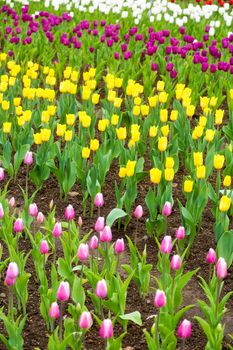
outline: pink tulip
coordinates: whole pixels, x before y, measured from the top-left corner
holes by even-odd
[[[98,237],[95,235],[91,237],[89,244],[89,248],[92,250],[94,250],[98,248]]]
[[[112,232],[110,227],[109,226],[105,226],[103,230],[104,231],[100,231],[100,238],[101,242],[111,242],[112,238]]]
[[[170,215],[171,215],[172,211],[172,206],[170,202],[166,201],[164,205],[162,210],[162,214],[167,217]]]
[[[53,236],[55,237],[59,237],[62,233],[62,226],[60,222],[57,222],[57,224],[56,222],[52,231]]]
[[[1,220],[4,216],[4,210],[1,202],[0,205],[0,218]]]
[[[37,217],[38,213],[38,209],[36,203],[33,203],[29,205],[29,210],[28,208],[29,215],[33,217]]]
[[[57,298],[58,300],[63,302],[68,300],[70,296],[70,287],[68,282],[61,282],[58,288],[57,293]]]
[[[80,215],[78,218],[78,223],[79,227],[81,227],[83,223],[82,217]]]
[[[78,248],[78,250],[77,255],[79,260],[83,262],[87,260],[88,260],[89,256],[89,248],[88,244],[82,243],[81,243]]]
[[[141,205],[139,205],[135,208],[134,212],[134,216],[136,219],[140,219],[143,215],[143,209]]]
[[[12,197],[10,198],[8,203],[10,207],[14,207],[15,205],[15,199],[16,198]]]
[[[116,253],[117,254],[121,254],[125,249],[124,240],[123,238],[121,239],[117,239],[116,243],[115,241],[114,249]]]
[[[180,269],[181,265],[181,259],[179,255],[173,255],[172,260],[171,258],[171,263],[170,265],[172,270],[176,270],[175,271]]]
[[[214,264],[216,261],[216,251],[215,253],[214,249],[210,248],[207,254],[206,258],[206,262],[210,264]]]
[[[164,292],[164,291],[157,289],[156,294],[154,300],[154,306],[158,308],[162,308],[162,307],[166,306],[166,296]]]
[[[101,338],[107,339],[112,337],[113,335],[113,328],[112,321],[109,319],[104,319],[101,325],[99,333]]]
[[[40,250],[41,254],[47,254],[49,251],[49,246],[47,241],[46,240],[42,240],[40,244]]]
[[[37,216],[37,222],[41,224],[42,224],[44,220],[44,216],[42,212],[39,212]]]
[[[97,193],[95,197],[94,202],[95,207],[103,207],[104,203],[104,198],[102,193]]]
[[[192,329],[192,327],[191,322],[186,319],[184,319],[180,324],[178,328],[177,334],[179,338],[185,339],[191,337]]]
[[[160,246],[160,251],[165,254],[170,254],[172,250],[172,240],[171,236],[165,236],[162,241],[162,242]]]
[[[183,240],[185,236],[186,232],[185,233],[185,228],[183,226],[179,226],[179,227],[176,231],[176,238],[179,240]]]
[[[103,217],[98,217],[98,218],[95,224],[95,231],[98,232],[102,231],[104,229],[105,223],[105,218]]]
[[[15,222],[14,223],[14,232],[15,232],[19,233],[23,231],[24,227],[24,223],[22,218],[17,218]]]
[[[105,280],[103,279],[99,281],[98,280],[95,293],[97,297],[98,297],[102,299],[106,298],[107,294],[107,285]]]
[[[3,181],[5,176],[4,171],[4,170],[1,166],[0,169],[0,181]]]
[[[224,258],[220,257],[217,262],[216,267],[217,275],[218,279],[223,279],[227,277],[227,264]]]
[[[9,262],[8,268],[6,274],[7,277],[11,279],[17,278],[19,274],[19,271],[17,263],[13,262],[11,262],[10,264]]]
[[[16,278],[14,278],[12,279],[7,276],[6,275],[5,282],[7,286],[13,286],[16,282]]]
[[[83,311],[80,317],[79,322],[79,327],[82,329],[89,329],[91,327],[93,322],[92,318],[91,313],[87,311]]]
[[[65,219],[69,221],[74,219],[75,215],[75,213],[74,209],[72,205],[68,205],[65,210]]]
[[[24,162],[24,164],[29,165],[31,165],[33,162],[33,155],[31,151],[27,151],[25,155]]]
[[[60,313],[59,304],[58,306],[57,302],[53,302],[51,305],[49,312],[49,316],[54,319],[56,319],[60,317]]]

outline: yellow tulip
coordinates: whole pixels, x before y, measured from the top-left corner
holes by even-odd
[[[149,97],[148,98],[148,102],[150,107],[152,108],[156,106],[158,102],[158,95],[153,96]]]
[[[215,107],[217,103],[218,99],[218,97],[213,97],[215,96],[211,97],[210,101],[210,105],[211,107]]]
[[[50,118],[50,115],[48,111],[46,110],[47,111],[42,111],[41,118],[42,123],[48,123]]]
[[[95,92],[92,96],[92,103],[95,105],[99,103],[100,95],[96,93]]]
[[[1,105],[3,110],[5,110],[3,111],[9,110],[10,104],[10,102],[5,100],[3,100]]]
[[[203,153],[201,152],[194,152],[193,155],[194,165],[195,167],[203,165]]]
[[[114,101],[116,97],[116,91],[112,90],[110,90],[109,89],[107,98],[109,102],[114,102]]]
[[[228,196],[224,195],[223,195],[220,200],[219,206],[219,210],[222,212],[227,212],[229,209],[231,205],[231,200]]]
[[[124,178],[126,175],[126,167],[120,167],[119,172],[118,174],[120,178]]]
[[[97,139],[91,139],[90,142],[90,147],[91,151],[97,151],[99,147],[99,140]]]
[[[40,145],[42,142],[42,137],[41,133],[37,133],[33,135],[34,139],[34,143],[37,145]]]
[[[14,97],[13,102],[15,107],[19,106],[21,102],[21,98],[19,97],[15,98]]]
[[[104,132],[108,126],[109,124],[109,120],[107,119],[101,119],[103,120],[99,120],[98,123],[98,130],[102,132]]]
[[[4,133],[9,134],[11,130],[12,123],[10,122],[4,122],[3,125],[3,131]]]
[[[122,103],[122,98],[117,98],[119,97],[115,98],[114,103],[114,107],[116,108],[120,108]]]
[[[168,113],[167,109],[161,109],[160,112],[160,121],[163,122],[167,122],[168,117]]]
[[[125,140],[127,135],[127,132],[126,127],[121,127],[116,129],[117,136],[119,140]]]
[[[200,97],[200,105],[202,109],[207,108],[209,104],[210,99],[207,97]]]
[[[229,175],[227,175],[224,177],[223,184],[226,188],[227,187],[231,186],[231,176]]]
[[[83,147],[82,150],[82,158],[85,159],[89,158],[90,154],[90,148],[86,147]]]
[[[151,170],[150,168],[150,181],[154,184],[159,184],[161,180],[162,172],[160,169],[156,168],[152,168]]]
[[[149,106],[145,105],[141,105],[141,110],[142,116],[147,116],[149,113]]]
[[[203,165],[199,166],[196,168],[196,175],[198,179],[204,179],[206,175],[206,167]]]
[[[160,128],[162,129],[160,129],[163,136],[167,137],[169,133],[169,125],[165,125]]]
[[[203,127],[205,127],[207,123],[207,118],[204,116],[200,116],[199,121],[199,125]]]
[[[168,181],[172,181],[174,178],[174,169],[170,168],[166,168],[164,171],[165,180]]]
[[[218,154],[214,155],[214,168],[219,170],[220,169],[223,167],[225,159],[224,155],[223,155]]]
[[[122,87],[123,79],[121,78],[115,78],[114,80],[114,84],[116,88],[121,88]]]
[[[126,174],[128,177],[132,177],[134,174],[136,165],[136,161],[132,161],[128,160],[126,166]]]
[[[140,110],[141,112],[140,106],[134,106],[133,109],[133,115],[135,116],[139,116],[140,114]]]
[[[84,128],[88,128],[90,126],[91,122],[91,117],[87,115],[85,115],[82,119],[82,125]]]
[[[67,130],[65,133],[65,140],[66,142],[70,142],[72,140],[72,136],[73,134],[72,130]]]
[[[154,138],[155,137],[156,137],[158,131],[158,127],[154,126],[151,126],[149,130],[149,136]]]
[[[184,183],[184,192],[188,193],[192,192],[193,188],[193,186],[194,182],[191,180],[185,180]]]
[[[51,134],[51,130],[46,128],[42,128],[44,129],[41,129],[41,138],[42,142],[47,142],[50,138]]]
[[[169,169],[174,168],[174,161],[173,157],[166,157],[165,163],[165,167]]]
[[[222,122],[224,115],[224,110],[218,109],[220,110],[216,110],[215,115],[215,123],[218,125],[222,124]]]
[[[167,142],[168,144],[167,139],[167,137],[162,136],[164,137],[159,137],[158,142],[158,147],[159,151],[163,152],[164,151],[167,149]]]
[[[158,81],[157,84],[157,89],[160,93],[161,92],[164,90],[165,84],[163,81]]]
[[[56,135],[60,137],[64,136],[64,135],[66,131],[66,124],[59,124],[58,122],[56,130]]]
[[[135,97],[134,100],[134,104],[138,106],[141,105],[142,99],[139,97]]]
[[[205,137],[207,142],[211,142],[214,138],[215,134],[215,130],[209,129],[207,129],[206,132]]]
[[[195,106],[193,105],[191,105],[186,108],[186,113],[188,117],[192,117],[194,115],[195,111]]]
[[[119,120],[119,116],[115,114],[113,114],[111,118],[111,124],[115,126],[118,124]]]
[[[176,121],[178,117],[178,110],[172,110],[170,116],[170,120],[172,121]]]
[[[74,125],[75,119],[75,115],[73,114],[67,114],[66,117],[66,121],[67,125],[72,126]]]
[[[158,96],[158,99],[160,103],[166,103],[167,102],[168,94],[164,91],[162,92],[160,92]]]

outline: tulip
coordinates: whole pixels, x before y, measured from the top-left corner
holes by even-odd
[[[11,262],[8,266],[7,273],[6,271],[6,276],[8,279],[12,279],[12,280],[17,278],[19,274],[19,271],[18,266],[15,262]]]
[[[16,198],[12,197],[10,198],[8,203],[10,207],[14,207],[15,205],[15,199]]]
[[[79,227],[81,227],[83,223],[82,218],[80,215],[78,218],[78,223]]]
[[[60,313],[59,304],[58,306],[57,302],[53,302],[51,305],[49,312],[49,316],[54,319],[56,319],[60,317]]]
[[[96,232],[99,232],[103,230],[105,225],[105,219],[106,218],[102,217],[99,216],[96,221],[95,226],[94,228]]]
[[[171,265],[170,263],[171,269],[175,271],[180,269],[181,265],[181,259],[179,255],[174,255],[171,260]]]
[[[110,226],[105,226],[103,230],[104,231],[100,231],[100,238],[101,242],[111,242],[112,238],[112,232]]]
[[[0,181],[3,181],[5,176],[4,171],[4,170],[1,166],[0,169]]]
[[[68,205],[65,210],[65,218],[68,222],[69,221],[74,219],[75,215],[74,209],[72,205]]]
[[[89,244],[89,248],[92,250],[94,250],[98,248],[98,237],[95,235],[91,237]]]
[[[179,338],[186,339],[190,337],[191,337],[192,329],[192,327],[191,322],[186,319],[184,319],[180,324],[178,328],[177,334]]]
[[[172,211],[172,206],[170,202],[166,201],[164,205],[162,211],[162,213],[165,217],[169,217],[167,216],[171,215]]]
[[[81,329],[85,329],[85,330],[90,328],[91,327],[93,322],[92,319],[91,313],[87,311],[84,311],[80,316],[79,322],[79,326]]]
[[[143,215],[143,209],[141,205],[139,205],[135,208],[134,212],[134,216],[137,220],[141,218]]]
[[[214,264],[216,261],[216,251],[215,253],[214,249],[210,248],[207,254],[206,258],[206,262],[209,264]]]
[[[224,258],[220,257],[217,262],[216,266],[216,270],[218,279],[222,279],[226,278],[227,274],[227,264]]]
[[[24,223],[22,218],[17,218],[15,222],[14,223],[14,232],[15,232],[19,233],[23,231],[24,227]]]
[[[229,209],[231,205],[231,198],[227,197],[229,196],[223,195],[220,200],[219,206],[219,210],[222,212],[227,212]]]
[[[121,254],[125,249],[124,240],[123,238],[121,239],[117,239],[116,243],[115,241],[114,249],[116,253],[117,254]]]
[[[7,276],[6,277],[5,282],[8,287],[13,286],[16,282],[16,278],[12,278],[12,279]]]
[[[105,280],[103,279],[99,281],[98,281],[96,286],[96,290],[95,292],[96,296],[102,299],[106,298],[107,294],[107,285]]]
[[[94,200],[94,205],[97,207],[103,207],[104,203],[104,198],[102,193],[97,193]]]
[[[112,321],[109,319],[104,319],[101,325],[99,333],[101,338],[108,339],[112,337],[113,335],[113,328]]]
[[[68,301],[68,300],[70,296],[70,287],[68,282],[61,282],[58,288],[57,293],[57,299],[62,302],[67,301]]]
[[[33,203],[29,205],[29,207],[28,212],[30,216],[35,217],[38,215],[38,209],[36,203]]]
[[[166,306],[166,296],[164,292],[164,291],[157,289],[156,294],[154,300],[154,306],[157,308],[161,308],[165,306]]]
[[[31,151],[27,151],[25,155],[24,162],[24,164],[29,165],[33,164],[33,153]]]
[[[83,262],[87,260],[88,260],[89,256],[89,245],[84,243],[81,243],[78,248],[78,250],[77,255],[79,260]]]
[[[44,220],[44,216],[42,212],[39,212],[37,216],[37,222],[41,224],[41,222],[42,224]]]
[[[62,233],[62,226],[60,222],[59,222],[55,223],[55,224],[53,228],[52,233],[54,237],[59,237]]]
[[[185,236],[186,232],[185,233],[185,228],[183,226],[179,226],[179,227],[176,231],[176,238],[179,240],[183,240]]]
[[[4,216],[4,210],[1,202],[0,205],[0,218],[1,220]]]
[[[170,254],[172,250],[172,240],[171,236],[165,236],[162,241],[162,242],[160,246],[160,251],[165,254]]]
[[[40,244],[40,250],[41,254],[47,254],[49,250],[49,246],[47,241],[46,240],[42,240]]]

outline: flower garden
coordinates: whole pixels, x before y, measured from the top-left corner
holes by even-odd
[[[198,1],[66,0],[25,1],[1,1],[0,14],[0,288],[0,349],[19,350],[77,350],[81,349],[130,350],[219,350],[233,349],[233,185],[233,1]]]

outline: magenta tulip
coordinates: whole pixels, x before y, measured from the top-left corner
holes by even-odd
[[[123,237],[122,239],[117,239],[117,241],[116,241],[114,246],[114,250],[116,254],[120,254],[124,252],[125,248],[124,241]]]
[[[81,243],[78,248],[78,250],[77,255],[79,260],[83,262],[87,260],[88,260],[89,256],[89,245],[84,243]]]
[[[140,219],[143,215],[143,209],[141,205],[139,205],[135,208],[134,212],[134,216],[136,219]]]
[[[15,222],[14,223],[14,232],[15,232],[19,233],[23,231],[24,227],[24,223],[22,218],[17,218]]]
[[[65,210],[65,219],[68,221],[73,220],[75,216],[75,212],[73,207],[72,205],[68,205]]]
[[[99,333],[101,338],[107,339],[112,337],[113,335],[113,328],[112,321],[109,319],[104,319],[101,325]]]
[[[33,203],[29,205],[29,207],[28,211],[29,215],[33,217],[37,217],[38,213],[38,209],[36,203]]]
[[[70,287],[68,282],[61,282],[58,288],[57,293],[57,299],[62,302],[67,301],[69,299],[70,295]]]
[[[80,317],[79,322],[79,327],[82,329],[89,329],[91,327],[93,322],[92,318],[91,313],[87,311],[83,311]]]
[[[59,237],[62,233],[62,226],[60,222],[57,222],[57,224],[56,222],[52,231],[53,236],[55,237]]]
[[[47,254],[49,251],[49,246],[47,241],[46,240],[42,240],[40,244],[40,250],[41,254]]]
[[[154,300],[154,306],[158,308],[162,308],[162,307],[166,306],[166,296],[164,292],[164,291],[157,289]]]
[[[101,242],[111,242],[112,238],[112,232],[110,227],[109,226],[105,226],[103,230],[104,231],[100,231],[100,238]]]
[[[170,215],[171,215],[172,211],[172,207],[171,203],[167,201],[166,203],[165,201],[165,203],[162,210],[162,214],[167,217]]]
[[[51,305],[49,312],[49,316],[54,319],[56,319],[60,317],[60,313],[59,304],[58,306],[57,302],[53,302]]]
[[[97,193],[94,200],[94,205],[97,207],[103,207],[104,203],[104,198],[102,193]]]
[[[1,166],[0,169],[0,181],[3,181],[5,176],[4,171],[4,170]]]
[[[91,237],[89,244],[89,248],[92,250],[94,250],[98,248],[98,237],[95,235]]]
[[[1,202],[0,205],[0,218],[1,220],[4,216],[4,210]]]
[[[207,254],[206,258],[206,262],[210,264],[214,264],[216,261],[216,251],[215,253],[214,249],[210,248]]]
[[[185,233],[185,228],[183,226],[179,226],[179,227],[176,231],[176,238],[179,240],[183,240],[185,236],[186,232]]]
[[[105,218],[103,217],[98,217],[95,224],[95,231],[98,232],[102,231],[104,229],[105,223]]]
[[[186,319],[184,319],[180,324],[178,328],[177,334],[179,338],[186,339],[190,337],[191,337],[192,329],[192,327],[191,322]]]
[[[160,251],[165,254],[170,254],[172,250],[172,240],[171,236],[165,236],[162,241],[162,242],[160,246]]]

